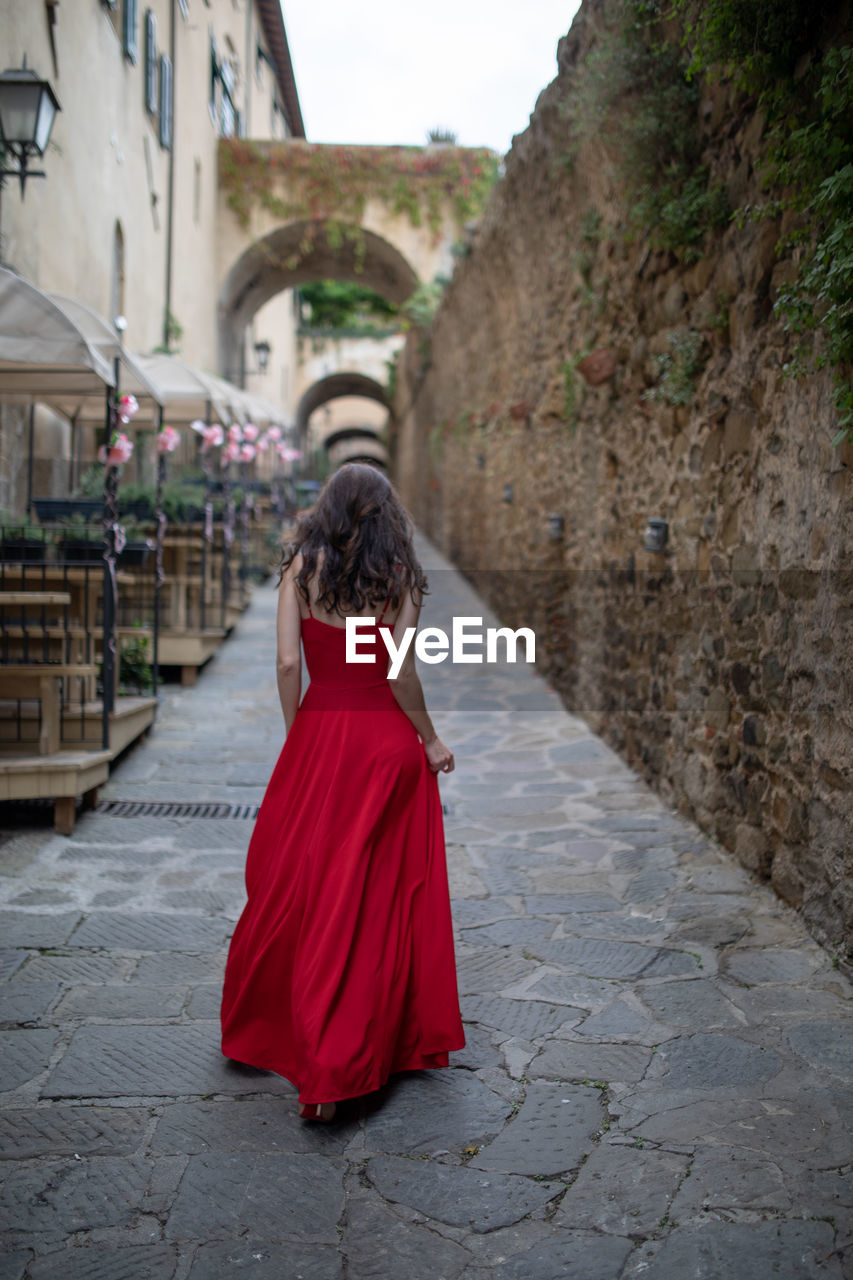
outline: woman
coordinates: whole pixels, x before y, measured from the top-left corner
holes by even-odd
[[[248,852],[246,872],[248,902],[232,937],[222,1003],[223,1052],[232,1059],[277,1072],[298,1086],[301,1117],[326,1122],[334,1116],[335,1102],[377,1090],[393,1072],[447,1066],[448,1052],[464,1046],[457,994],[441,809],[436,774],[454,769],[453,753],[438,738],[426,709],[410,646],[398,678],[389,682],[387,651],[378,627],[392,627],[397,646],[406,627],[416,626],[426,582],[413,550],[409,520],[386,477],[370,465],[348,464],[335,473],[298,527],[295,541],[284,557],[279,594],[277,680],[288,735],[261,806]],[[346,617],[374,617],[372,663],[346,663]],[[301,640],[311,684],[301,702]],[[359,652],[364,654],[371,627],[359,627]]]

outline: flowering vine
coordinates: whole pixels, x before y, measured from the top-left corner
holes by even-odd
[[[220,180],[230,206],[244,227],[248,225],[253,207],[258,205],[284,221],[305,221],[312,225],[302,252],[313,243],[314,228],[323,223],[332,248],[356,234],[369,198],[385,201],[393,213],[406,215],[414,227],[427,226],[436,238],[440,233],[443,207],[449,202],[459,229],[481,212],[498,172],[499,157],[487,148],[319,145],[296,141],[261,143],[244,139],[222,139],[219,151]]]

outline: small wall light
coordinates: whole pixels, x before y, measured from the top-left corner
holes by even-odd
[[[564,516],[560,513],[550,513],[547,518],[549,539],[553,541],[560,541],[564,537],[565,527],[565,521]]]
[[[514,487],[512,483],[508,483],[503,486],[502,500],[506,503],[512,503],[514,500]]]
[[[647,551],[654,553],[663,553],[668,541],[668,523],[665,519],[649,517],[647,521],[643,541],[643,548]]]
[[[254,349],[258,364],[258,369],[261,374],[266,373],[268,366],[271,353],[271,344],[266,340],[259,340],[254,345]]]

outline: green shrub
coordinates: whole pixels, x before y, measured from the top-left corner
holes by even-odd
[[[576,126],[581,137],[599,136],[616,156],[619,173],[627,188],[628,227],[647,236],[655,247],[672,250],[687,261],[701,257],[701,243],[707,232],[726,223],[730,215],[724,189],[711,181],[709,168],[701,164],[701,141],[698,116],[699,89],[688,75],[688,57],[680,45],[661,36],[659,6],[646,0],[629,0],[618,28],[605,32],[584,65],[577,88]]]
[[[152,672],[148,656],[149,640],[147,636],[140,634],[122,642],[119,651],[119,684],[140,694],[149,693],[153,686]]]

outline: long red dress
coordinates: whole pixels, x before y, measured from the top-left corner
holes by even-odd
[[[266,791],[249,846],[246,869],[247,902],[230,944],[222,1002],[222,1049],[229,1058],[281,1074],[297,1086],[301,1103],[313,1104],[360,1096],[379,1088],[393,1072],[447,1066],[448,1052],[464,1046],[457,991],[442,817],[437,778],[429,768],[416,730],[396,702],[386,677],[387,654],[376,626],[373,664],[345,663],[345,629],[311,617],[302,619],[302,637],[310,681]]]

